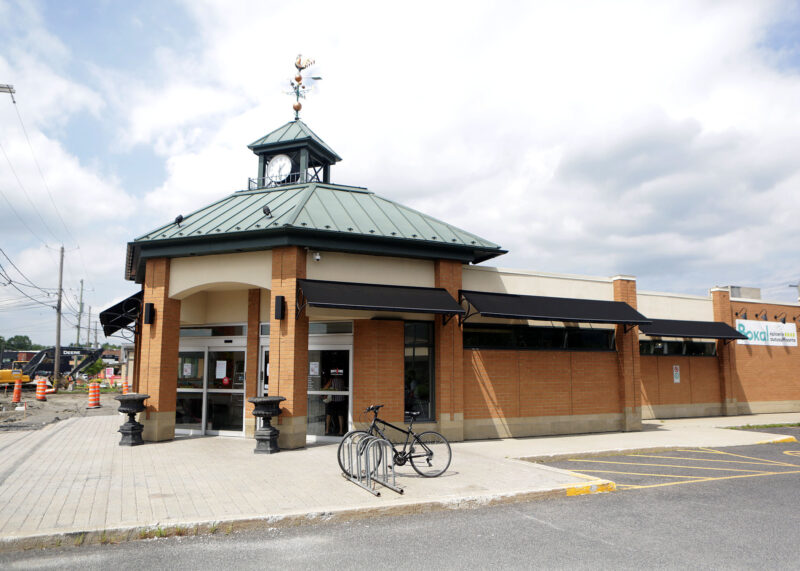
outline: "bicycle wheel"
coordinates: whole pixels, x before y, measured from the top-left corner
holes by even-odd
[[[448,442],[441,434],[431,431],[422,433],[414,439],[411,449],[411,453],[410,458],[412,466],[417,473],[425,477],[437,477],[446,471],[450,464],[452,455],[450,446]]]
[[[359,446],[358,441],[366,437],[371,435],[368,431],[360,430],[353,430],[344,435],[340,443],[337,452],[337,457],[340,468],[345,475],[349,477],[355,477],[356,473],[351,473],[348,469],[351,460],[354,469],[356,465],[356,457],[350,458],[351,454],[356,455],[363,452],[362,448]],[[382,448],[377,448],[377,457],[372,471],[373,475],[382,458]]]

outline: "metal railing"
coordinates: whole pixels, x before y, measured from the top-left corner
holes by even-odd
[[[396,479],[394,463],[390,462],[392,458],[392,449],[391,444],[388,440],[373,436],[357,433],[349,438],[344,451],[344,457],[347,473],[344,474],[346,478],[376,496],[380,496],[380,492],[376,487],[376,483],[403,495],[403,489],[396,485]]]

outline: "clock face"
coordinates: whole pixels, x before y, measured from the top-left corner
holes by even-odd
[[[290,157],[284,154],[280,154],[273,157],[269,162],[267,166],[267,177],[274,182],[280,182],[285,180],[291,172],[292,163]]]

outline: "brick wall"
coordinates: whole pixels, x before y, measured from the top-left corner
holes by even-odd
[[[356,423],[368,420],[361,417],[361,412],[367,407],[373,404],[385,404],[379,415],[386,420],[392,422],[402,422],[404,409],[404,326],[403,321],[355,320],[353,332],[353,419]]]
[[[739,405],[739,412],[749,412],[747,403],[757,402],[800,401],[800,347],[786,347],[743,345],[731,342],[733,379],[733,393]],[[800,319],[800,310],[797,306],[757,303],[731,302],[732,311],[741,313],[741,309],[746,309],[748,318],[752,320],[766,310],[768,321],[777,321],[775,316],[785,312],[786,323],[797,323]],[[734,326],[736,317],[734,315],[730,324]]]
[[[621,412],[619,389],[617,355],[613,352],[521,351],[486,350],[464,350],[464,419],[508,418],[613,413]]]
[[[652,406],[721,403],[720,374],[717,359],[712,357],[656,356],[645,355],[640,357],[642,377],[642,404]],[[674,383],[672,365],[680,366],[680,383]]]
[[[441,419],[443,415],[452,415],[463,412],[463,334],[457,318],[450,319],[447,324],[443,324],[441,316],[436,316],[434,331],[435,337],[435,392],[436,414],[437,419]],[[461,288],[463,267],[460,262],[447,260],[437,260],[434,267],[435,273],[435,286],[446,289],[451,296],[457,300]]]
[[[147,412],[174,412],[176,405],[180,302],[168,297],[170,260],[165,258],[147,259],[144,286],[144,296],[143,303],[153,303],[155,308],[155,319],[153,324],[149,325],[142,324],[140,360],[136,363],[141,370],[139,378],[138,391],[151,395],[147,402]]]

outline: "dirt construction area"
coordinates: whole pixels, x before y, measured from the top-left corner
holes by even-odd
[[[88,393],[79,391],[71,392],[63,391],[53,394],[48,394],[45,402],[37,401],[34,392],[26,390],[22,392],[22,402],[18,404],[12,404],[13,391],[11,386],[8,390],[0,389],[0,432],[14,430],[31,430],[40,428],[48,424],[73,417],[109,415],[117,414],[119,402],[113,399],[120,392],[100,393],[100,402],[101,408],[88,409]],[[21,407],[25,410],[15,410]]]

